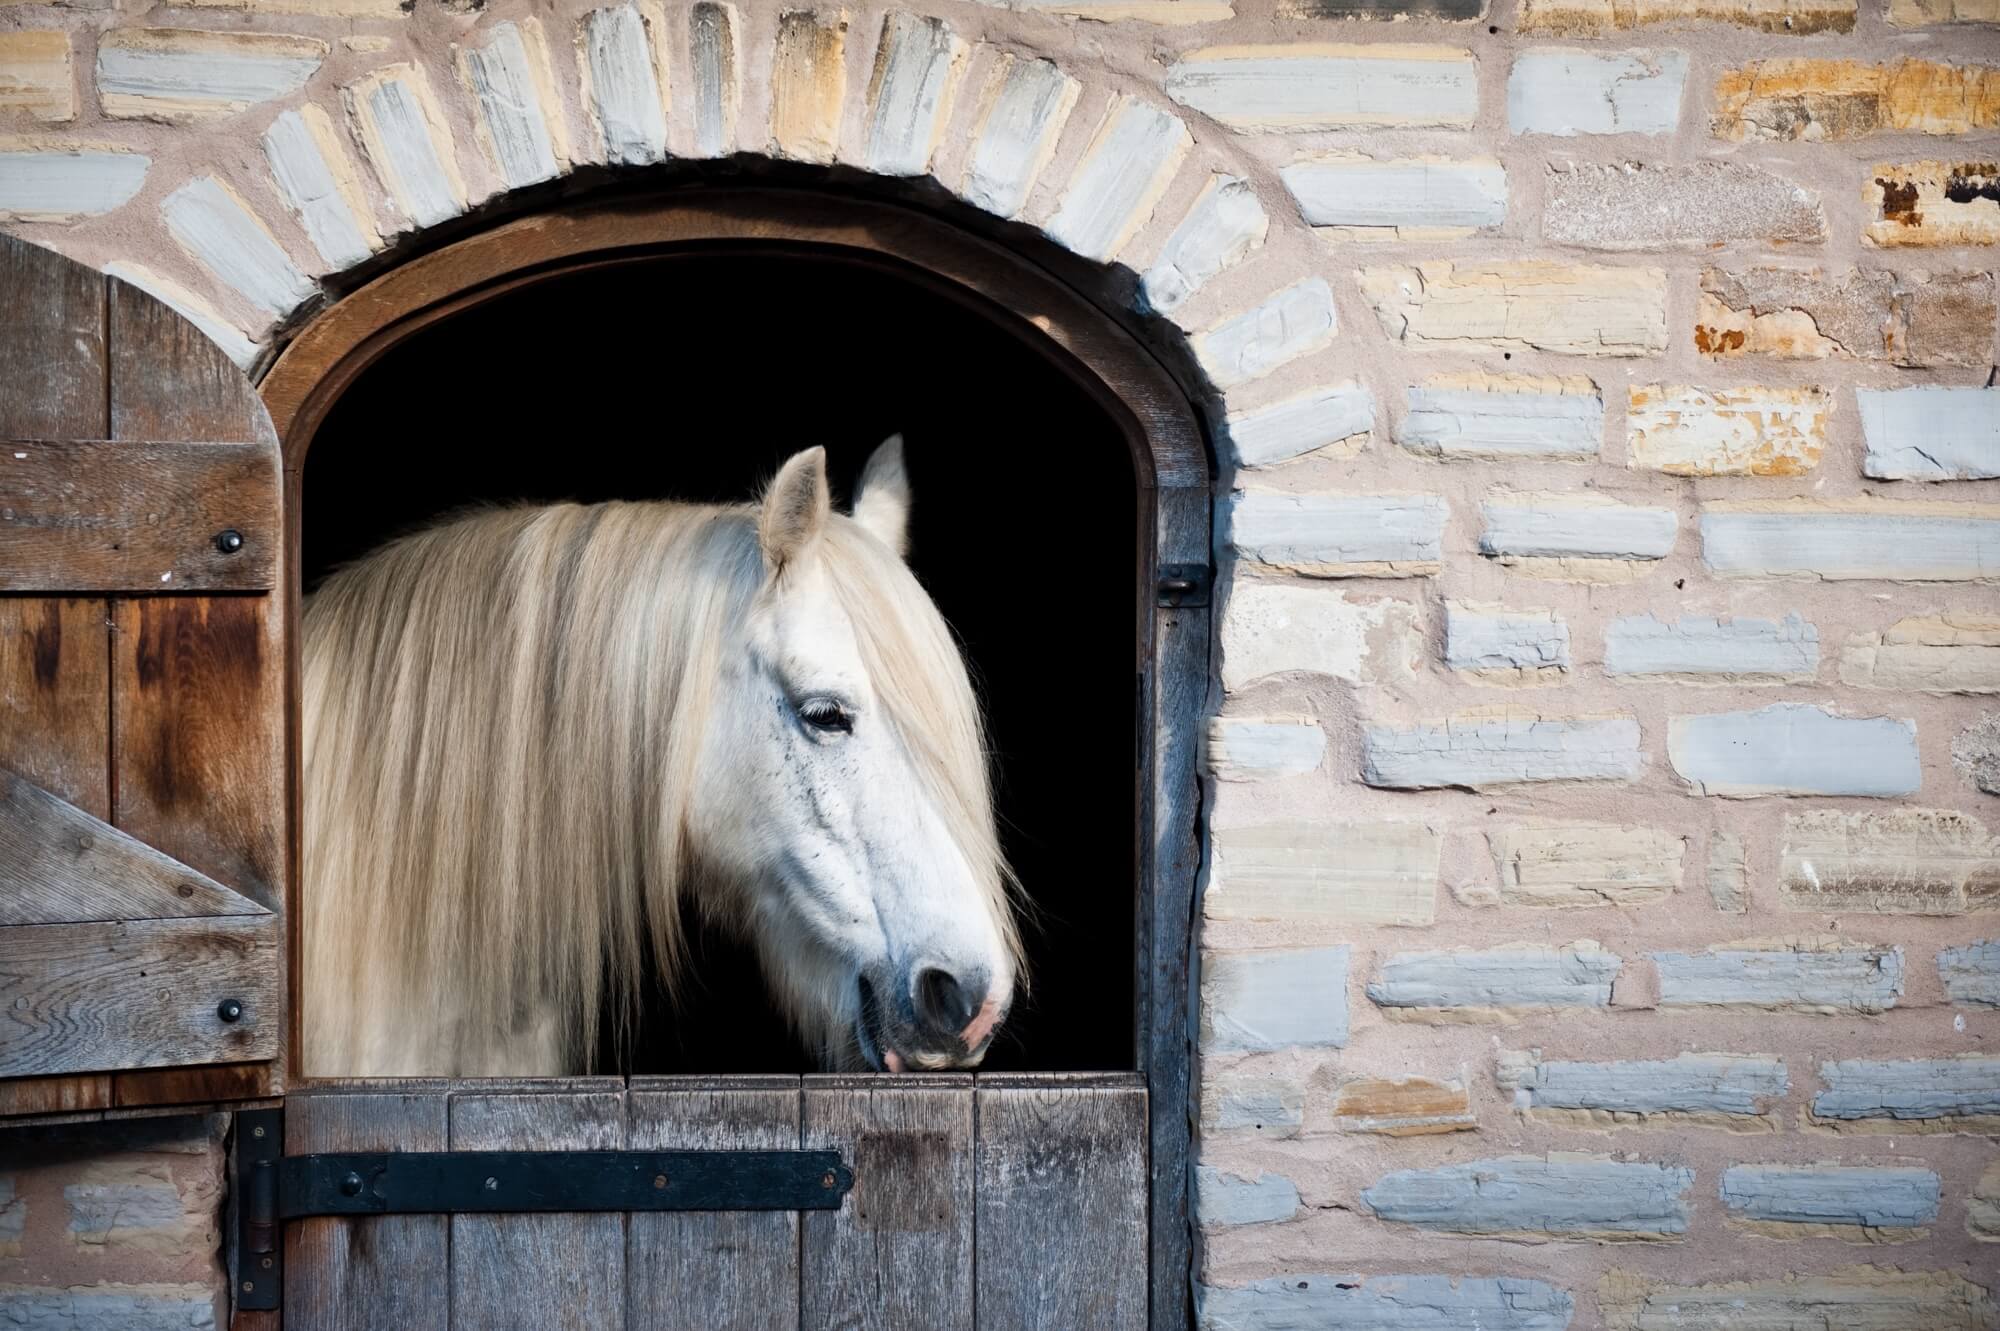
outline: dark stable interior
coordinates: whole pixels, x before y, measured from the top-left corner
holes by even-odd
[[[1134,1067],[1137,495],[1128,445],[1108,413],[1032,347],[990,319],[897,273],[793,254],[731,252],[673,256],[568,275],[494,299],[411,336],[367,370],[339,400],[309,449],[303,484],[303,585],[308,594],[328,571],[437,516],[475,502],[633,499],[748,500],[792,451],[826,445],[838,503],[844,503],[869,451],[888,434],[903,432],[914,493],[910,563],[962,641],[989,718],[1003,843],[1034,907],[1025,930],[1031,982],[983,1065],[990,1070],[1120,1070]],[[691,962],[677,1010],[651,1001],[626,1051],[606,1037],[594,1070],[629,1073],[809,1072],[813,1068],[766,997],[754,954],[688,917]]]

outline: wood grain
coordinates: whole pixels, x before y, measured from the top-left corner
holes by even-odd
[[[278,508],[278,468],[274,449],[254,444],[123,442],[93,441],[0,441],[0,591],[120,592],[245,591],[272,587],[281,532]],[[241,535],[242,547],[228,554],[217,543],[225,530]]]
[[[62,256],[11,236],[0,235],[0,293],[4,293],[5,315],[0,318],[0,437],[48,439],[102,438],[108,431],[104,278],[97,272]]]
[[[0,765],[99,819],[109,819],[108,755],[110,630],[108,604],[100,598],[0,597]]]
[[[633,1213],[628,1219],[626,1331],[762,1331],[799,1326],[799,1216],[797,1212]],[[629,1149],[797,1149],[800,1138],[800,1089],[797,1077],[632,1078],[627,1109]]]
[[[807,1077],[803,1089],[802,1145],[808,1149],[838,1149],[855,1170],[855,1186],[840,1212],[809,1212],[803,1217],[800,1327],[812,1331],[865,1327],[885,1331],[946,1331],[974,1327],[973,1252],[973,1097],[971,1076],[936,1075],[896,1077]]]
[[[0,1081],[0,1118],[11,1119],[22,1116],[70,1116],[106,1108],[112,1104],[113,1078],[108,1072],[37,1077],[18,1077]]]
[[[222,441],[276,445],[275,431],[251,381],[205,334],[168,306],[146,292],[114,277],[106,279],[109,338],[109,439],[188,442]]]
[[[273,1064],[268,1061],[214,1064],[117,1072],[113,1077],[113,1105],[123,1108],[221,1103],[261,1099],[273,1094]]]
[[[267,1059],[275,1055],[279,1040],[281,926],[276,916],[264,915],[14,927],[6,931],[0,954],[0,1077]],[[219,1017],[218,1004],[231,997],[243,1005],[243,1016],[232,1024]]]
[[[281,746],[282,634],[277,599],[264,597],[157,597],[117,601],[115,607],[114,709],[115,823],[131,834],[266,906],[277,910],[284,853],[283,759]]]
[[[977,1090],[977,1306],[979,1331],[1063,1331],[1084,1327],[1110,1331],[1144,1331],[1148,1324],[1147,1096],[1135,1076],[1111,1085],[1057,1074],[1043,1077],[981,1078]]]
[[[451,1325],[455,1331],[541,1331],[555,1327],[620,1328],[626,1299],[624,1217],[620,1214],[458,1214],[451,1218]],[[452,1150],[621,1150],[624,1142],[624,1093],[617,1078],[550,1079],[542,1088],[501,1091],[459,1089],[450,1100]]]
[[[314,1217],[291,1222],[285,1235],[285,1331],[445,1331],[449,1323],[450,1218],[438,1214],[352,1218]],[[410,1079],[392,1083],[360,1083],[292,1091],[285,1105],[285,1153],[291,1155],[338,1151],[437,1151],[449,1148],[447,1085],[443,1081]]]
[[[8,771],[0,769],[0,914],[0,926],[233,915],[268,915],[263,907]]]

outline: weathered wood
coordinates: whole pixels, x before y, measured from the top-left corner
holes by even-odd
[[[0,437],[55,439],[102,438],[108,429],[104,279],[99,273],[54,252],[13,237],[0,235],[0,301],[6,313],[0,320]]]
[[[806,1331],[866,1326],[884,1331],[944,1331],[974,1327],[973,1252],[973,1097],[971,1076],[937,1075],[878,1078],[807,1077],[803,1089],[802,1145],[809,1149],[839,1149],[855,1170],[855,1186],[840,1212],[812,1212],[803,1217],[801,1327]]]
[[[0,764],[96,818],[109,818],[108,755],[110,630],[108,604],[100,599],[0,597]]]
[[[282,630],[275,597],[156,597],[115,602],[114,701],[115,824],[131,834],[273,909],[279,907],[283,865]]]
[[[450,1219],[440,1215],[403,1215],[356,1218],[315,1217],[292,1222],[285,1230],[285,1326],[288,1331],[445,1331],[449,1323]],[[356,1083],[295,1091],[286,1099],[285,1152],[290,1155],[338,1151],[438,1151],[450,1148],[445,1082],[411,1079],[388,1083]]]
[[[128,1071],[113,1074],[113,1105],[120,1108],[217,1103],[260,1099],[272,1094],[274,1082],[273,1065],[269,1060]]]
[[[20,1116],[68,1116],[107,1108],[112,1104],[113,1078],[108,1072],[34,1077],[21,1077],[0,1081],[0,1118],[10,1119]]]
[[[250,380],[220,348],[189,321],[149,293],[115,278],[108,278],[106,292],[109,328],[109,439],[186,442],[222,441],[276,445],[276,434]]]
[[[536,1331],[555,1326],[621,1327],[625,1300],[625,1217],[615,1214],[490,1214],[451,1217],[451,1325],[455,1331]],[[624,1145],[624,1092],[618,1078],[553,1079],[538,1086],[499,1091],[470,1090],[479,1083],[460,1083],[450,1102],[451,1150],[611,1150]]]
[[[282,927],[276,915],[14,927],[6,931],[0,951],[0,1077],[267,1059],[276,1054],[280,1037]],[[242,1004],[242,1017],[230,1023],[217,1010],[226,998]]]
[[[1080,1078],[1055,1076],[980,1079],[977,1090],[976,1237],[977,1302],[979,1331],[1061,1331],[1082,1327],[1113,1331],[1144,1331],[1148,1324],[1147,1095],[1138,1078]]]
[[[263,907],[4,769],[0,769],[0,889],[0,926],[267,914]]]
[[[628,1217],[625,1331],[761,1331],[799,1326],[799,1217],[796,1212],[674,1213],[636,1213]],[[795,1149],[799,1146],[800,1091],[797,1077],[632,1078],[627,1105],[628,1149]]]
[[[281,530],[278,509],[278,466],[274,448],[256,444],[192,444],[94,441],[0,441],[0,591],[89,591],[156,592],[264,590],[273,585]],[[235,532],[242,542],[231,553],[223,547],[222,533]]]

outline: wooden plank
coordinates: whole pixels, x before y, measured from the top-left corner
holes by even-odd
[[[808,1212],[803,1219],[801,1270],[801,1327],[811,1331],[866,1327],[883,1331],[944,1331],[974,1327],[973,1252],[973,1097],[971,1076],[939,1074],[890,1077],[807,1077],[803,1086],[802,1144],[806,1149],[839,1149],[855,1170],[856,1186],[839,1212]]]
[[[265,915],[13,927],[0,934],[0,1077],[268,1059],[275,1055],[280,1040],[282,923],[277,916]],[[244,1009],[238,1021],[224,1021],[217,1009],[225,999],[235,999]]]
[[[0,765],[99,819],[109,818],[108,758],[110,626],[108,605],[103,599],[0,597]]]
[[[560,1326],[621,1328],[625,1298],[625,1217],[619,1214],[458,1214],[451,1218],[451,1325],[454,1331],[535,1331]],[[452,1150],[622,1150],[624,1139],[624,1083],[617,1078],[573,1078],[521,1083],[513,1089],[489,1089],[477,1082],[459,1082],[450,1102]]]
[[[0,768],[0,926],[267,914],[265,908],[6,770]]]
[[[628,1218],[625,1331],[791,1331],[799,1325],[799,1215],[795,1212],[635,1213]],[[799,1146],[800,1085],[797,1077],[736,1077],[721,1079],[658,1077],[632,1078],[627,1108],[629,1150],[795,1149]]]
[[[0,1119],[27,1115],[76,1115],[109,1107],[112,1103],[113,1077],[108,1072],[37,1077],[19,1077],[0,1082]]]
[[[259,444],[84,441],[0,441],[0,592],[107,592],[264,591],[274,584],[280,529],[278,505],[279,466],[275,449]],[[225,549],[224,533],[236,533],[241,543]]]
[[[113,1104],[120,1108],[233,1102],[265,1098],[273,1093],[273,1069],[270,1061],[259,1061],[117,1072],[113,1078]]]
[[[13,237],[0,235],[0,293],[4,293],[5,318],[0,318],[0,437],[63,439],[103,437],[108,430],[104,278],[98,273],[58,254]]]
[[[272,909],[280,908],[284,845],[282,601],[271,597],[156,597],[115,602],[117,637],[114,658],[114,821],[121,829]]]
[[[296,1221],[285,1227],[285,1331],[446,1331],[448,1323],[449,1218],[439,1214],[352,1218],[318,1217]],[[341,1151],[441,1151],[449,1148],[447,1082],[405,1079],[295,1090],[286,1101],[285,1150],[288,1155]]]
[[[114,277],[107,281],[109,341],[109,438],[126,440],[254,442],[275,445],[277,435],[251,381],[212,340],[174,310],[146,292]]]
[[[976,1232],[977,1307],[979,1331],[1062,1331],[1083,1326],[1108,1331],[1143,1331],[1148,1325],[1147,1093],[1134,1077],[1101,1078],[1049,1074],[1033,1077],[981,1077],[977,1089]]]

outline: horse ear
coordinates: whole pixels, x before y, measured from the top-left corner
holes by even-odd
[[[911,497],[910,482],[905,464],[902,435],[889,436],[871,455],[861,476],[852,511],[853,519],[901,557],[907,553],[907,534]]]
[[[797,453],[785,462],[764,494],[758,525],[758,538],[767,568],[775,574],[807,554],[823,530],[831,508],[824,449],[816,447]]]

